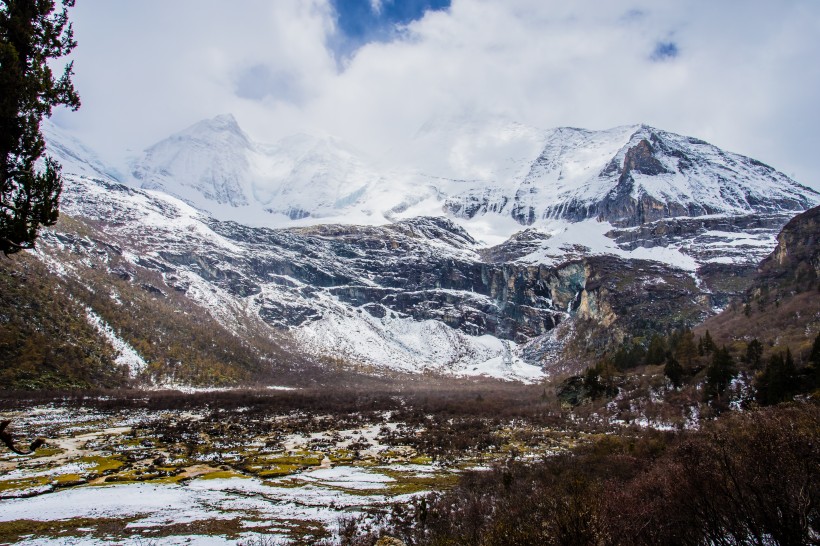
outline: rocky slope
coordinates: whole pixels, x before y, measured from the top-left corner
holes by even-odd
[[[710,330],[718,342],[730,345],[742,345],[755,337],[763,343],[766,354],[779,352],[789,348],[796,353],[799,362],[808,351],[813,341],[820,331],[820,207],[816,207],[789,220],[777,237],[777,245],[767,258],[763,260],[753,275],[750,286],[743,296],[721,313],[707,321],[701,328]]]
[[[69,172],[62,203],[64,222],[44,234],[37,255],[59,277],[79,285],[94,277],[91,294],[72,293],[110,323],[119,320],[111,308],[128,308],[135,299],[150,313],[190,315],[239,345],[247,349],[240,372],[227,372],[227,353],[177,375],[161,372],[184,361],[151,350],[169,342],[163,335],[150,335],[150,322],[113,331],[160,380],[194,376],[201,384],[211,371],[244,378],[259,377],[254,370],[291,352],[301,364],[412,373],[429,372],[530,380],[576,368],[623,341],[645,341],[654,333],[700,322],[749,288],[756,263],[774,248],[777,231],[795,213],[820,200],[820,196],[757,161],[726,153],[703,142],[639,125],[599,132],[565,128],[544,133],[519,126],[512,128],[510,157],[471,181],[427,176],[421,185],[417,174],[398,174],[390,183],[349,149],[331,139],[295,137],[268,148],[253,142],[229,116],[200,123],[148,149],[133,171],[143,189],[115,181],[113,174],[74,142],[62,140],[55,147]],[[514,235],[493,247],[480,240],[489,233],[496,241],[505,229]],[[344,223],[329,222],[343,212]]]
[[[768,291],[775,291],[780,294],[797,293],[811,290],[817,287],[820,276],[820,207],[816,207],[797,216],[788,222],[777,237],[777,246],[769,257],[761,263],[758,278],[752,296]]]
[[[0,390],[60,388],[122,387],[127,385],[129,376],[126,366],[116,362],[115,350],[89,320],[88,313],[84,306],[69,296],[68,291],[50,276],[49,272],[39,260],[25,253],[0,261],[0,301],[3,311],[0,321]]]
[[[327,225],[274,230],[215,220],[164,194],[136,190],[117,183],[72,177],[63,198],[64,215],[74,219],[43,235],[39,254],[58,274],[82,281],[95,271],[159,300],[183,299],[201,309],[238,338],[286,334],[302,352],[339,359],[347,364],[413,372],[426,371],[533,379],[541,375],[543,366],[558,362],[568,347],[578,354],[600,351],[631,336],[647,336],[655,331],[697,322],[709,314],[714,302],[691,271],[656,262],[625,256],[587,255],[551,265],[513,261],[494,262],[482,258],[479,244],[465,231],[448,219],[423,217],[382,226]],[[113,301],[122,300],[122,290],[103,289]]]

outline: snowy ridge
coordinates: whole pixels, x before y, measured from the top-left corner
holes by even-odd
[[[546,132],[544,147],[524,178],[504,180],[452,196],[446,202],[452,213],[468,217],[494,212],[510,214],[523,224],[539,224],[556,219],[575,221],[596,218],[628,226],[670,217],[690,217],[718,214],[745,214],[757,212],[802,211],[820,202],[819,194],[756,160],[723,151],[703,141],[662,131],[643,124],[598,131],[570,128],[559,128]]]
[[[203,121],[148,148],[142,158],[133,165],[132,174],[143,188],[161,190],[181,198],[224,219],[246,218],[249,211],[256,216],[269,217],[269,223],[300,219],[309,216],[324,217],[335,211],[347,209],[359,203],[362,195],[378,181],[379,175],[369,169],[342,143],[329,137],[316,138],[305,135],[293,135],[272,146],[253,142],[240,128],[232,115],[224,115]]]
[[[798,184],[787,176],[756,160],[727,152],[700,140],[642,126],[631,137],[630,146],[644,140],[652,143],[657,150],[656,156],[667,171],[654,176],[640,172],[631,174],[636,183],[632,196],[645,193],[659,200],[673,200],[690,207],[699,205],[709,214],[737,214],[778,210],[785,205],[788,210],[798,210],[819,203],[818,194],[806,187]]]
[[[480,189],[488,198],[480,211],[509,212],[513,203],[520,207],[531,207],[542,212],[536,216],[554,218],[561,217],[561,205],[572,201],[593,202],[604,198],[611,188],[595,179],[610,161],[623,161],[624,149],[636,127],[621,127],[605,131],[592,131],[570,128],[558,128],[541,134],[541,146],[527,161],[526,169],[517,176],[499,180]],[[476,213],[466,208],[459,208],[457,203],[481,202],[480,195],[471,190],[451,197],[448,201],[450,208],[458,210],[469,216]]]
[[[133,165],[133,175],[143,188],[158,189],[174,195],[220,219],[273,227],[335,223],[374,225],[414,216],[449,215],[470,220],[482,217],[512,218],[518,225],[540,225],[556,219],[579,221],[594,217],[620,225],[636,225],[664,218],[804,210],[820,202],[819,194],[756,160],[726,152],[702,141],[638,124],[600,131],[564,127],[545,131],[505,121],[438,120],[424,125],[407,147],[392,152],[378,164],[335,138],[294,135],[271,145],[256,143],[241,130],[233,116],[225,115],[201,122],[150,147]],[[488,234],[490,238],[509,237],[513,232],[506,228]],[[490,224],[501,226],[502,221],[490,220]]]
[[[211,120],[203,121],[146,149],[143,163],[135,167],[132,173],[145,189],[159,189],[171,193],[179,193],[184,198],[198,194],[207,201],[234,206],[248,205],[248,176],[250,168],[247,153],[252,147],[250,140],[239,127],[232,116],[220,116]]]

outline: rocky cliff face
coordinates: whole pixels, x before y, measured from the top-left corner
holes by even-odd
[[[816,207],[795,217],[785,225],[777,238],[777,246],[769,257],[760,264],[758,281],[762,286],[755,288],[758,293],[765,289],[777,289],[781,291],[795,291],[800,292],[814,289],[820,279],[820,207]]]
[[[506,168],[504,178],[477,181],[429,178],[423,187],[414,179],[392,178],[390,187],[343,147],[301,138],[264,150],[241,132],[234,119],[217,118],[152,147],[137,172],[150,191],[116,183],[109,177],[70,176],[61,203],[66,223],[44,234],[39,257],[56,272],[80,283],[89,276],[129,284],[129,292],[164,301],[183,301],[210,317],[235,339],[286,338],[299,352],[351,365],[404,371],[478,374],[532,380],[574,359],[580,363],[624,341],[648,339],[653,333],[695,324],[747,292],[759,261],[779,243],[778,264],[809,252],[812,241],[787,229],[777,244],[774,237],[794,212],[820,200],[820,196],[759,162],[727,153],[697,140],[639,125],[598,132],[564,128],[544,133],[537,157]],[[208,202],[225,205],[242,217],[255,204],[287,214],[284,228],[254,227],[205,212]],[[471,234],[473,228],[511,222],[530,224],[499,245],[487,246]],[[328,211],[362,212],[369,225],[320,221]],[[424,199],[433,199],[437,216],[415,215]],[[796,265],[816,277],[817,257],[813,255]],[[375,221],[383,204],[405,203],[391,209],[390,220]],[[537,130],[514,133],[531,145]],[[122,291],[100,287],[94,293],[121,297]],[[276,187],[266,185],[262,175],[276,177]]]
[[[725,215],[688,218],[664,219],[631,228],[616,228],[607,233],[622,249],[633,251],[640,248],[650,249],[679,248],[698,263],[697,274],[705,289],[711,292],[713,305],[723,309],[731,300],[742,296],[750,286],[759,262],[767,256],[774,242],[774,236],[791,217],[790,213],[781,213],[729,216]]]
[[[820,330],[820,207],[816,207],[791,219],[778,235],[774,249],[749,275],[748,288],[722,312],[707,320],[702,329],[709,329],[717,342],[728,344],[751,341],[756,338],[763,344],[766,355],[791,350],[798,362],[806,356]]]
[[[427,369],[457,373],[489,373],[507,377],[530,378],[541,375],[544,363],[558,356],[564,345],[545,348],[561,324],[585,323],[584,342],[573,349],[594,353],[626,338],[695,322],[709,313],[712,298],[698,287],[692,273],[663,263],[606,256],[589,256],[546,265],[500,258],[516,255],[515,245],[531,243],[525,235],[486,253],[466,231],[448,219],[422,217],[383,226],[328,225],[273,230],[214,220],[170,197],[135,190],[119,184],[74,177],[64,196],[64,209],[75,221],[44,235],[41,247],[46,262],[63,252],[78,255],[97,271],[104,269],[112,280],[126,281],[154,298],[185,298],[206,311],[236,335],[259,335],[260,331],[287,333],[303,351],[319,355],[334,355],[350,362],[415,371]]]

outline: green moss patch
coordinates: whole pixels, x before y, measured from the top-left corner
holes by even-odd
[[[226,471],[221,471],[204,474],[196,478],[199,479],[208,480],[213,479],[219,479],[242,478],[248,478],[248,476],[238,472],[230,470]]]
[[[263,478],[278,477],[292,474],[302,469],[302,466],[293,464],[278,464],[261,471],[257,472],[256,475]]]
[[[324,457],[324,454],[319,452],[301,451],[295,451],[291,454],[282,456],[270,457],[259,461],[271,464],[288,464],[304,466],[319,466]]]
[[[55,456],[64,453],[65,451],[64,449],[56,447],[42,447],[34,451],[36,452],[29,456],[33,459],[49,457]]]
[[[89,470],[90,473],[103,474],[101,473],[116,471],[123,467],[125,463],[114,456],[110,457],[100,456],[87,456],[79,458],[78,462],[93,465]]]
[[[13,479],[0,481],[0,493],[8,497],[7,492],[22,490],[48,485],[52,481],[52,477],[46,476],[40,476],[36,477]]]

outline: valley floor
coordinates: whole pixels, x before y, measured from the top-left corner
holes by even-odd
[[[4,450],[0,455],[0,542],[23,544],[313,544],[332,539],[342,520],[389,511],[391,505],[429,492],[449,489],[465,469],[488,468],[494,462],[511,458],[541,459],[584,442],[584,434],[550,426],[541,419],[523,418],[496,412],[480,393],[462,401],[446,397],[421,407],[407,406],[401,397],[376,397],[368,402],[357,397],[341,408],[317,407],[313,398],[287,401],[296,394],[276,394],[280,402],[272,408],[253,396],[246,405],[238,395],[225,407],[217,399],[190,406],[174,398],[142,407],[116,408],[117,401],[99,399],[89,405],[70,403],[29,405],[0,412],[1,419],[11,419],[15,438],[45,437],[48,443],[31,456],[18,456]],[[291,403],[303,409],[286,409]]]

